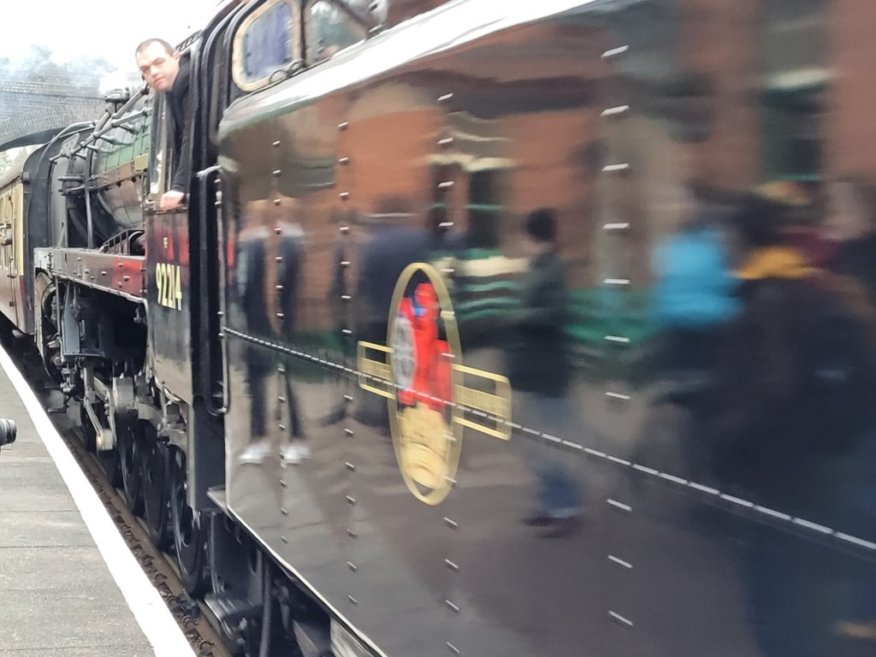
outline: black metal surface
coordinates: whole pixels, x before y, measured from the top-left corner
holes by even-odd
[[[192,165],[187,209],[156,210],[169,159],[160,100],[151,115],[133,108],[136,128],[109,117],[55,141],[24,180],[42,199],[27,224],[36,269],[43,360],[66,367],[64,389],[80,395],[82,364],[105,383],[123,375],[136,386],[143,441],[121,436],[118,464],[130,506],[143,513],[154,541],[173,544],[185,586],[193,594],[212,589],[211,605],[239,646],[278,653],[311,621],[316,652],[332,637],[390,657],[453,655],[803,657],[857,657],[873,653],[876,575],[873,418],[860,408],[876,387],[868,339],[876,333],[874,242],[876,143],[870,124],[875,10],[844,0],[544,0],[538,3],[410,0],[391,3],[384,26],[356,45],[333,52],[366,32],[325,0],[300,5],[287,67],[246,98],[232,80],[248,19],[267,3],[230,4],[190,42]],[[19,327],[31,321],[29,277],[19,276],[6,293]]]
[[[73,282],[113,295],[120,296],[135,302],[142,302],[147,295],[144,257],[103,253],[86,249],[60,249],[46,248],[34,250],[34,267],[60,279]]]
[[[773,109],[753,89],[848,63],[867,50],[862,41],[844,44],[843,56],[806,59],[790,19],[770,17],[768,2],[744,9],[732,2],[599,2],[497,3],[459,2],[383,34],[281,84],[232,105],[220,130],[228,180],[223,217],[228,237],[225,285],[229,404],[226,427],[229,509],[324,603],[386,655],[726,655],[856,655],[873,647],[848,631],[875,574],[873,518],[857,506],[870,481],[858,464],[872,462],[872,441],[864,435],[844,451],[816,458],[801,445],[765,462],[758,476],[784,482],[783,494],[700,461],[712,438],[689,392],[664,393],[685,383],[663,356],[674,330],[653,318],[658,271],[652,263],[701,203],[740,194],[762,179],[801,177],[802,159],[784,172],[762,154],[768,146],[788,150],[787,126],[758,128]],[[439,444],[478,409],[459,409],[461,389],[437,394],[452,422],[422,400],[409,406],[391,361],[399,310],[393,291],[407,265],[424,261],[450,290],[440,306],[439,336],[457,325],[462,349],[452,357],[480,373],[452,369],[452,378],[490,392],[490,375],[512,378],[510,441],[491,436],[478,425],[505,426],[502,410],[463,429],[432,479],[404,464],[414,444]],[[513,323],[531,262],[523,226],[528,213],[544,206],[555,211],[572,318],[536,306],[545,326],[520,352]],[[584,501],[567,523],[534,517],[537,482],[551,468],[567,472]],[[829,179],[851,166],[874,172],[873,158],[853,149],[837,128],[815,173]],[[767,34],[789,54],[769,70],[738,46]],[[843,3],[793,3],[817,28]],[[829,107],[864,102],[860,71]],[[866,130],[838,109],[846,130]],[[726,358],[736,348],[713,334]],[[810,125],[802,113],[784,119]]]

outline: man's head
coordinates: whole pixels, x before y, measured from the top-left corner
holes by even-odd
[[[556,214],[552,208],[539,208],[528,215],[524,222],[524,245],[527,255],[534,256],[553,250],[556,246],[557,227]]]
[[[554,210],[550,208],[539,208],[528,215],[525,221],[524,228],[528,237],[534,241],[544,243],[554,243],[556,239],[556,214]]]
[[[137,48],[135,53],[138,67],[149,87],[158,92],[166,92],[171,89],[179,72],[179,55],[169,43],[161,39],[154,38],[143,41]]]

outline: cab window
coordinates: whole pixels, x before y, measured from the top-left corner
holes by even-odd
[[[336,53],[365,39],[367,35],[367,26],[348,11],[330,0],[316,0],[310,2],[307,7],[307,60],[311,65],[322,62],[330,58]]]
[[[291,0],[272,0],[257,9],[243,21],[235,36],[232,59],[232,73],[235,84],[245,91],[253,91],[269,84],[276,72],[289,68],[297,58],[298,42],[296,28],[296,3]]]

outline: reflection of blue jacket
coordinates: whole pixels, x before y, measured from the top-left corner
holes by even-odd
[[[729,321],[738,312],[738,302],[734,295],[735,280],[729,269],[726,252],[719,229],[707,226],[689,229],[674,235],[658,248],[654,260],[654,270],[656,281],[653,293],[653,312],[658,323],[665,328],[706,329]]]

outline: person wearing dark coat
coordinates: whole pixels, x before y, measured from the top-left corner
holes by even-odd
[[[876,187],[859,176],[851,176],[827,182],[825,190],[825,215],[821,227],[821,236],[834,247],[826,267],[836,274],[857,282],[865,292],[871,309],[876,308]],[[840,530],[871,541],[876,541],[876,426],[873,426],[848,457],[842,478],[843,483],[842,510],[836,522]],[[841,618],[837,625],[837,632],[851,643],[876,647],[876,569],[871,569],[869,576],[847,569],[846,596],[842,604]]]
[[[174,170],[170,188],[160,199],[160,210],[167,211],[175,209],[185,204],[190,175],[189,130],[187,129],[189,109],[190,61],[188,54],[182,54],[175,50],[168,42],[161,39],[151,38],[142,42],[136,49],[137,64],[148,86],[158,93],[166,94],[167,103],[171,121]]]
[[[526,427],[557,438],[569,438],[578,425],[575,408],[570,397],[572,371],[566,327],[568,322],[565,269],[556,247],[556,218],[552,209],[541,209],[530,213],[525,222],[525,243],[530,254],[530,266],[520,285],[519,308],[508,317],[510,337],[506,354],[508,375],[514,391],[513,404],[515,421]],[[581,492],[570,462],[572,456],[546,441],[526,435],[522,439],[525,447],[527,464],[532,468],[537,480],[536,504],[531,514],[523,520],[525,524],[546,528],[543,536],[557,538],[570,534],[577,527],[581,512]]]
[[[744,202],[735,220],[745,257],[736,272],[741,312],[728,329],[719,354],[706,434],[714,476],[720,490],[776,513],[833,528],[841,523],[847,495],[845,469],[848,458],[865,439],[873,416],[874,370],[873,325],[856,286],[814,265],[808,253],[787,243],[788,209],[775,201],[753,195]],[[843,574],[849,563],[822,549],[815,536],[790,532],[790,521],[757,522],[748,526],[742,554],[747,574],[752,625],[764,657],[818,657],[845,653],[836,629],[851,591],[860,588],[862,569],[850,577]]]
[[[509,350],[509,376],[516,391],[533,393],[552,398],[561,398],[567,393],[571,377],[568,341],[564,330],[567,320],[567,305],[564,267],[560,257],[549,242],[539,242],[533,237],[534,244],[545,246],[532,257],[529,271],[522,281],[519,298],[520,306],[511,316],[513,337]]]
[[[821,228],[822,237],[833,246],[828,266],[833,272],[856,279],[867,291],[872,301],[876,304],[876,189],[862,180],[850,177],[828,183],[826,189],[826,215]]]

